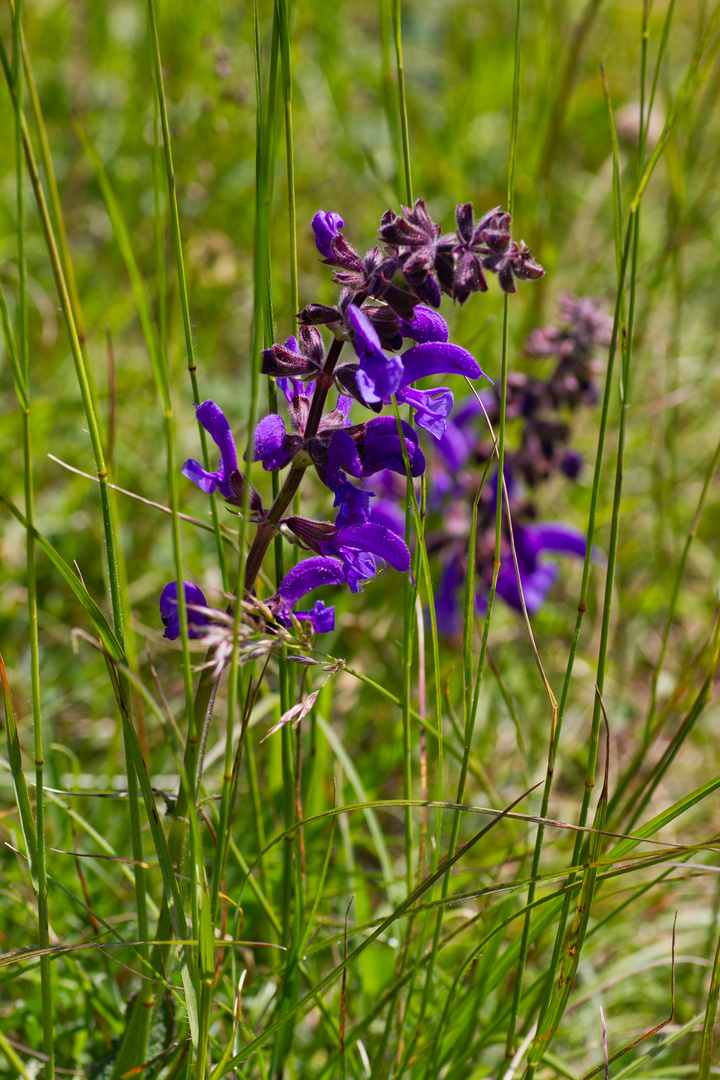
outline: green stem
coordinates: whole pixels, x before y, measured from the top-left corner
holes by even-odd
[[[148,9],[155,80],[155,86],[159,108],[162,133],[170,216],[176,260],[176,267],[184,331],[188,370],[194,402],[200,404],[201,400],[197,376],[197,367],[192,332],[187,285],[184,263],[172,149],[168,119],[155,7],[155,0],[148,0]],[[230,587],[220,526],[216,494],[211,494],[210,499],[211,514],[216,543],[217,555],[225,591]],[[204,467],[210,470],[210,462],[206,431],[198,424]]]
[[[402,23],[401,0],[392,0],[392,14],[399,98],[399,108],[405,188],[405,195],[409,206],[413,206],[413,193],[410,156],[409,133],[405,79],[402,48]]]

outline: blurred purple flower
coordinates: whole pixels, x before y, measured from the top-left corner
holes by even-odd
[[[529,614],[535,613],[542,605],[557,576],[558,564],[541,559],[545,553],[568,554],[580,558],[585,558],[587,544],[585,532],[568,524],[552,522],[514,527],[514,537],[518,566],[526,606]],[[497,593],[516,610],[521,611],[522,607],[514,564],[509,549],[502,562],[497,581]]]

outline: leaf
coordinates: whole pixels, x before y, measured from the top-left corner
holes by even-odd
[[[37,874],[37,835],[22,764],[22,759],[13,704],[5,666],[0,654],[0,677],[2,681],[3,703],[9,758],[15,792],[28,859],[33,887],[37,894],[39,886]]]
[[[583,878],[572,923],[564,946],[554,987],[547,1008],[543,1016],[528,1057],[528,1065],[537,1066],[548,1047],[564,1014],[579,963],[580,955],[584,942],[598,875],[600,857],[608,805],[608,783],[610,738],[604,706],[599,699],[606,725],[606,746],[604,783],[597,806],[593,827],[594,831],[589,837]]]

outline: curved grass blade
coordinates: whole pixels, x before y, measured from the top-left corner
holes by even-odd
[[[33,888],[37,893],[39,886],[37,867],[38,854],[37,847],[37,836],[23,768],[14,708],[8,678],[2,656],[0,653],[0,679],[2,683],[2,696],[9,758],[13,782],[28,859]]]

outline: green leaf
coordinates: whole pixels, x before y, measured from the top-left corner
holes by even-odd
[[[33,887],[37,893],[39,887],[37,873],[37,835],[23,769],[20,747],[13,704],[5,666],[0,654],[0,674],[9,758],[15,792],[28,859]]]

